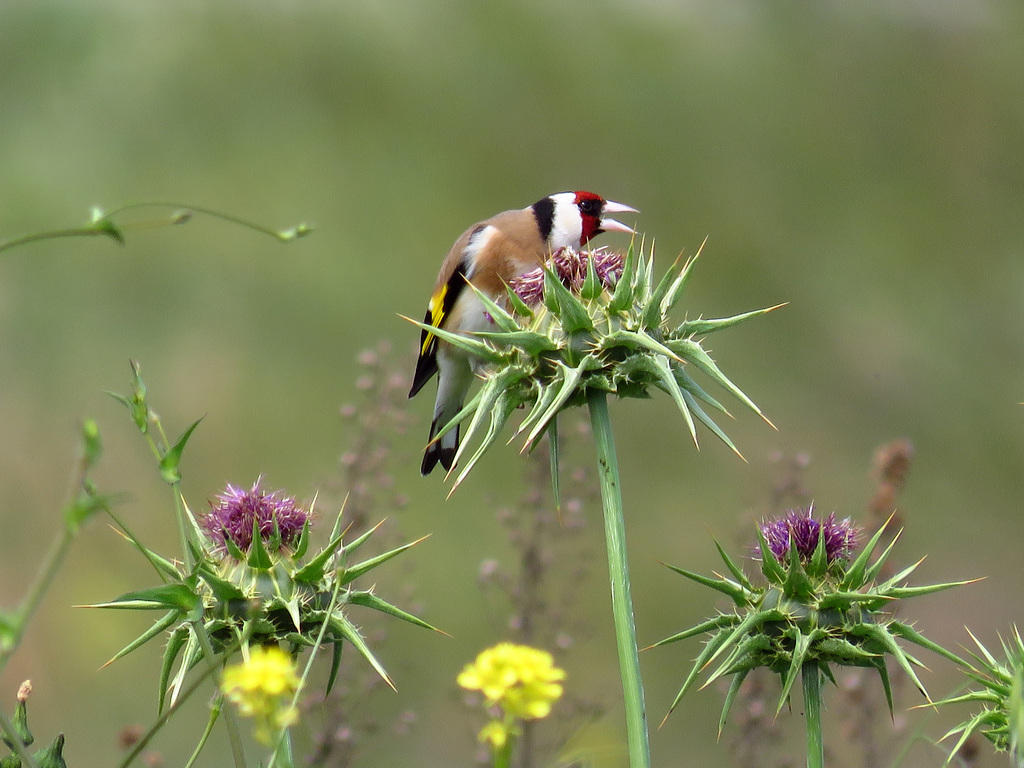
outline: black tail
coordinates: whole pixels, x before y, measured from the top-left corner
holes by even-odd
[[[446,471],[452,468],[459,445],[459,425],[456,426],[440,438],[436,438],[437,429],[448,422],[440,423],[441,416],[434,419],[431,425],[429,437],[430,441],[425,450],[421,466],[421,475],[425,476],[430,474],[439,461]]]

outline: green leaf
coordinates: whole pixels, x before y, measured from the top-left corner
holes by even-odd
[[[541,416],[547,412],[551,404],[559,396],[560,388],[549,384],[544,386],[535,385],[538,389],[537,396],[529,413],[521,422],[514,434],[512,439],[514,439],[524,432],[531,428]]]
[[[752,590],[753,586],[743,571],[731,558],[717,540],[713,540],[716,548],[720,556],[728,569],[735,579],[747,590]]]
[[[189,426],[174,445],[164,454],[159,463],[161,474],[166,483],[174,485],[181,480],[179,468],[182,453],[187,442],[193,432],[203,419],[198,419]]]
[[[789,667],[783,681],[779,702],[775,710],[776,717],[788,701],[792,687],[797,677],[802,671],[804,663],[807,659],[809,648],[814,641],[825,635],[824,630],[816,629],[809,634],[805,634],[794,628],[786,634],[793,640],[794,644]],[[813,673],[818,675],[818,670],[815,666]]]
[[[849,565],[840,585],[842,590],[856,590],[865,584],[865,572],[872,552],[877,545],[888,524],[890,517],[878,530],[864,547],[854,561]]]
[[[875,666],[880,655],[866,650],[862,647],[841,637],[822,637],[816,645],[816,657],[835,663],[848,666]]]
[[[619,346],[625,346],[633,348],[638,347],[682,363],[681,358],[673,349],[658,341],[646,333],[621,329],[608,334],[601,339],[601,347],[604,351]]]
[[[964,581],[909,587],[898,587],[887,590],[886,595],[894,599],[905,599],[923,595],[931,594],[956,587],[974,583],[978,580],[968,580]]]
[[[662,302],[662,313],[664,317],[673,309],[680,299],[694,267],[703,249],[703,242],[696,254],[686,261],[681,272],[675,279],[669,289]]]
[[[516,315],[528,318],[532,318],[534,314],[534,310],[522,300],[522,299],[507,283],[505,286],[510,309]]]
[[[917,645],[925,648],[945,658],[962,667],[969,667],[968,663],[955,654],[920,634],[911,625],[895,620],[888,622],[889,631],[893,634]]]
[[[583,303],[563,285],[561,281],[548,266],[544,266],[545,281],[544,292],[546,305],[549,297],[553,297],[557,307],[548,307],[555,312],[564,331],[570,335],[583,331],[594,331],[593,321]]]
[[[558,346],[547,335],[531,330],[520,329],[512,332],[501,331],[495,332],[476,332],[474,336],[496,343],[512,346],[522,350],[531,357],[538,357],[545,353],[557,350]]]
[[[883,583],[874,588],[881,593],[886,593],[898,583],[909,577],[919,566],[925,558],[921,558],[916,562],[905,568],[892,577],[888,579]],[[865,570],[865,581],[868,577],[868,573],[871,569]],[[890,548],[887,548],[883,555],[887,554]]]
[[[216,599],[221,602],[226,603],[234,601],[241,601],[246,599],[245,593],[234,583],[220,577],[204,561],[199,561],[199,567],[197,573],[200,579],[207,584]]]
[[[158,690],[159,695],[158,710],[158,715],[162,715],[169,688],[170,675],[177,657],[189,636],[189,628],[185,626],[180,626],[171,633],[163,655]]]
[[[949,765],[955,757],[959,754],[961,749],[969,737],[983,726],[997,721],[996,713],[986,709],[973,716],[970,720],[952,729],[943,736],[943,740],[957,733],[961,733],[960,737],[951,749],[944,765]]]
[[[89,605],[83,607],[98,608],[109,608],[139,610],[171,609],[190,614],[197,609],[202,610],[202,599],[184,584],[177,584],[168,584],[141,590],[128,592],[109,602]]]
[[[734,674],[725,698],[719,722],[718,731],[718,737],[720,740],[729,713],[733,703],[738,693],[750,670],[741,670]]]
[[[650,360],[659,377],[661,387],[671,396],[687,425],[692,439],[696,447],[699,447],[695,424],[682,391],[677,382],[668,359],[661,355],[654,355]]]
[[[663,302],[675,281],[679,263],[678,257],[673,264],[666,272],[647,301],[641,317],[641,327],[646,328],[659,328],[663,319]],[[653,257],[649,262],[653,266]]]
[[[829,565],[827,559],[826,542],[826,538],[823,526],[818,528],[818,537],[816,546],[811,558],[808,570],[808,574],[820,579],[827,573]]]
[[[785,581],[783,585],[783,591],[788,597],[793,597],[804,603],[813,594],[814,588],[801,561],[795,538],[795,533],[790,529],[790,541],[788,551],[788,566]]]
[[[518,401],[507,389],[498,393],[497,399],[490,411],[490,417],[487,430],[477,446],[473,454],[462,469],[458,477],[453,484],[452,491],[460,485],[476,464],[496,441],[500,433],[518,406]]]
[[[93,208],[93,218],[90,224],[90,229],[96,232],[107,236],[114,240],[121,245],[125,245],[125,239],[120,229],[108,218],[107,218],[99,208]]]
[[[759,633],[749,635],[741,642],[735,646],[729,655],[707,679],[701,687],[703,689],[709,686],[722,676],[744,670],[748,671],[762,665],[762,653],[772,647],[772,640],[767,635]]]
[[[592,253],[587,256],[587,274],[580,291],[581,298],[587,301],[591,301],[599,297],[603,290],[603,286],[597,274],[596,270],[595,261]]]
[[[885,627],[861,623],[852,626],[847,630],[850,634],[867,637],[873,640],[883,647],[892,656],[918,689],[925,697],[930,699],[923,685],[914,671],[907,655],[896,642],[894,637]]]
[[[332,653],[331,666],[324,696],[325,700],[330,694],[336,681],[340,665],[342,655],[343,643],[339,641],[332,643]]]
[[[382,519],[381,521],[359,535],[343,547],[341,547],[346,557],[350,556],[360,548],[365,542],[369,540],[372,536],[383,524],[386,520]],[[340,546],[340,537],[335,541],[338,543],[332,542],[334,550]],[[326,549],[333,549],[330,546]]]
[[[665,563],[661,563],[676,573],[724,594],[731,598],[739,608],[748,605],[747,594],[743,586],[729,580],[712,578]]]
[[[341,585],[347,585],[360,576],[375,568],[379,565],[409,549],[426,539],[427,535],[419,539],[396,548],[384,553],[368,559],[358,564],[345,569],[344,575],[341,578]]]
[[[481,303],[485,312],[490,315],[495,325],[503,332],[514,332],[522,329],[517,319],[510,314],[502,307],[494,301],[486,294],[480,290],[471,282],[467,281],[467,285],[473,292]]]
[[[251,568],[259,570],[270,570],[273,566],[273,561],[264,544],[261,533],[258,519],[254,515],[252,530],[252,541],[247,555],[246,562]]]
[[[895,545],[900,540],[903,530],[899,530],[886,547],[873,563],[865,569],[864,583],[872,583],[877,577]],[[916,568],[917,564],[915,564],[912,569]]]
[[[881,609],[889,603],[893,602],[893,598],[883,595],[879,595],[872,592],[851,592],[839,590],[832,590],[822,595],[818,607],[820,611],[835,608],[841,610],[848,610],[851,605],[860,605],[872,611]]]
[[[892,695],[891,683],[884,657],[879,656],[874,666],[879,675],[880,680],[883,686],[883,689],[891,719],[894,715],[893,693]]]
[[[183,618],[183,613],[178,610],[171,610],[162,618],[156,622],[140,636],[123,648],[108,661],[103,666],[105,667],[122,658],[143,645],[155,637],[161,634],[172,625]]]
[[[225,546],[230,556],[237,561],[241,563],[246,561],[246,554],[235,540],[231,536],[227,530],[222,528],[223,538]]]
[[[423,628],[437,632],[441,631],[417,617],[400,609],[378,597],[369,591],[351,592],[347,602],[351,605],[360,605],[386,614]]]
[[[293,552],[293,556],[295,560],[301,559],[307,552],[309,544],[310,519],[308,516],[303,524],[298,541]]]
[[[459,333],[452,332],[416,321],[401,315],[405,320],[462,350],[491,364],[502,363],[506,356],[491,345],[472,337]]]
[[[760,525],[755,525],[761,554],[761,569],[763,574],[770,583],[780,585],[784,583],[786,577],[786,573],[765,538]]]
[[[635,293],[634,282],[637,266],[637,255],[632,242],[627,252],[622,272],[612,297],[605,308],[609,315],[622,313],[633,305]]]
[[[370,664],[387,685],[397,691],[392,681],[383,667],[366,644],[362,636],[353,624],[340,613],[336,613],[329,618],[329,625],[335,636],[343,638],[352,644]]]
[[[764,418],[764,415],[755,403],[724,375],[712,359],[701,347],[698,343],[692,340],[677,340],[670,345],[674,352],[697,367],[730,393],[756,414]]]
[[[778,614],[777,610],[749,612],[731,631],[729,635],[715,653],[710,656],[705,663],[709,664],[716,659],[721,652],[736,642],[746,633],[753,628],[772,618]]]
[[[91,483],[86,482],[85,486],[75,499],[66,505],[63,511],[65,525],[69,532],[74,533],[94,515],[99,512],[108,510],[114,497],[105,495],[97,495]]]
[[[698,319],[684,322],[675,329],[675,334],[682,336],[702,336],[737,325],[747,320],[766,314],[787,305],[785,303],[774,306],[751,311],[725,318],[709,319]]]
[[[745,460],[737,448],[728,436],[708,415],[690,392],[685,389],[681,389],[681,394],[689,409],[712,433],[741,459]]]
[[[570,368],[559,361],[555,361],[558,371],[557,375],[548,386],[557,388],[557,394],[548,405],[544,413],[538,418],[526,440],[527,445],[532,444],[536,439],[546,428],[549,421],[556,415],[575,392],[586,371],[599,364],[596,360],[588,356],[583,359],[576,368]]]
[[[296,571],[292,576],[294,581],[310,584],[315,584],[321,580],[326,572],[327,564],[336,552],[342,541],[342,534],[338,534],[326,547],[307,563]]]
[[[739,617],[732,614],[724,614],[708,620],[688,629],[663,639],[642,650],[648,650],[665,645],[691,638],[704,633],[717,629],[721,629],[734,626],[740,622]]]
[[[700,672],[726,644],[733,633],[722,630],[710,638],[698,656],[684,682],[670,706],[662,722],[662,726],[686,693],[692,687]]]
[[[673,368],[677,381],[683,389],[713,408],[726,415],[731,416],[728,410],[716,399],[706,392],[688,373],[684,365],[675,365]]]

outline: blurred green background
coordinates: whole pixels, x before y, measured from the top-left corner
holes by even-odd
[[[684,303],[690,314],[720,315],[787,301],[787,308],[710,340],[714,356],[780,429],[741,411],[727,429],[749,462],[741,462],[705,432],[698,454],[669,399],[614,404],[640,643],[649,644],[712,613],[714,597],[668,573],[657,560],[707,572],[717,566],[711,536],[738,549],[769,498],[775,455],[808,454],[807,480],[819,509],[860,517],[871,495],[874,447],[899,436],[913,440],[917,454],[902,501],[908,528],[897,553],[904,563],[929,555],[914,578],[922,582],[987,576],[983,583],[909,603],[904,612],[928,636],[951,647],[968,642],[965,623],[987,644],[1024,618],[1021,504],[1024,481],[1024,6],[1017,0],[504,2],[388,0],[353,2],[35,2],[0,4],[0,238],[85,222],[91,206],[160,198],[217,208],[281,228],[308,221],[316,233],[290,245],[202,217],[176,228],[130,230],[125,248],[105,239],[43,242],[3,254],[0,271],[0,606],[15,605],[58,529],[82,417],[97,417],[105,439],[100,490],[128,492],[120,512],[146,541],[173,555],[177,541],[167,492],[123,409],[102,393],[128,389],[128,359],[139,359],[153,402],[171,433],[205,415],[186,453],[184,489],[198,510],[228,482],[246,486],[258,477],[305,499],[340,482],[338,459],[352,439],[338,408],[357,399],[358,353],[386,338],[400,364],[411,366],[416,331],[397,315],[421,315],[441,257],[470,223],[564,189],[590,189],[641,209],[637,229],[656,239],[662,265],[710,237]],[[406,557],[418,612],[453,638],[395,626],[380,654],[400,692],[373,697],[379,728],[362,743],[359,764],[441,766],[471,763],[479,720],[463,708],[453,677],[481,648],[505,637],[507,609],[476,585],[481,561],[511,558],[495,511],[521,494],[522,462],[513,446],[493,451],[449,502],[440,477],[419,478],[417,468],[431,406],[430,393],[411,402],[416,425],[392,439],[394,487],[410,501],[397,515],[406,538],[434,534]],[[34,680],[33,728],[44,741],[65,730],[69,762],[79,766],[113,764],[118,728],[155,717],[156,646],[98,671],[150,618],[72,609],[150,584],[153,576],[101,519],[79,539],[24,644],[0,679],[0,701],[9,712],[18,681]],[[592,571],[574,608],[575,641],[561,656],[574,694],[608,711],[582,738],[613,744],[622,732],[598,507],[590,504],[578,554]],[[720,691],[693,692],[651,741],[655,765],[731,765],[728,749],[715,738]],[[694,641],[643,654],[650,718],[659,722],[698,648]],[[171,766],[183,763],[206,715],[200,701],[154,744]],[[959,681],[946,662],[924,655],[931,694],[948,694]],[[924,727],[935,738],[967,711],[940,714]],[[222,765],[227,749],[219,733],[200,765]],[[942,754],[922,746],[904,764],[938,765]],[[416,712],[407,736],[396,738],[389,724],[404,711]],[[785,729],[799,729],[797,710],[779,716]]]

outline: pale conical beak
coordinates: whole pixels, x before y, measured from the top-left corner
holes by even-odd
[[[640,213],[637,209],[631,207],[614,201],[606,201],[603,208],[602,218],[599,226],[602,231],[617,231],[632,234],[636,234],[634,229],[612,218],[608,218],[605,214],[612,213]]]

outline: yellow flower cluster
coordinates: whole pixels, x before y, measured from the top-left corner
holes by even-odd
[[[499,706],[506,717],[488,724],[479,735],[481,741],[490,741],[495,748],[502,748],[514,728],[514,721],[544,718],[550,713],[553,702],[561,696],[563,689],[560,683],[566,676],[564,670],[555,667],[550,653],[530,647],[508,643],[501,643],[480,653],[474,662],[466,666],[456,680],[461,687],[482,692],[489,707]]]
[[[246,661],[225,668],[222,677],[221,688],[226,698],[235,704],[242,716],[254,718],[256,738],[269,745],[282,729],[292,724],[298,716],[292,701],[299,682],[291,657],[277,646],[252,648]]]

